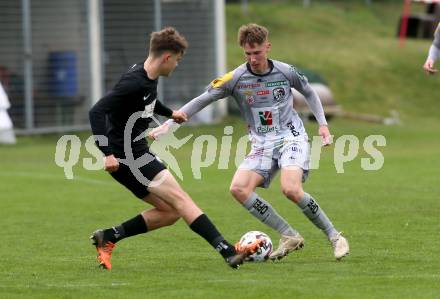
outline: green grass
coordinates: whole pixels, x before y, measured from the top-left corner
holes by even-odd
[[[238,271],[230,270],[208,244],[188,229],[182,220],[174,226],[121,242],[114,254],[112,272],[101,271],[96,267],[95,252],[88,239],[89,234],[97,228],[119,224],[147,207],[102,171],[85,171],[80,163],[74,167],[75,180],[66,180],[62,169],[54,164],[55,146],[59,136],[21,137],[17,146],[0,146],[0,214],[1,224],[0,267],[0,298],[307,298],[438,298],[440,277],[439,234],[440,188],[438,184],[439,115],[438,92],[440,76],[427,77],[420,71],[431,41],[425,40],[408,40],[404,48],[399,48],[395,34],[402,1],[374,1],[369,9],[360,1],[314,1],[310,8],[303,8],[300,1],[277,1],[277,8],[259,0],[258,5],[250,4],[248,16],[242,16],[238,5],[227,5],[228,64],[230,69],[243,62],[241,49],[236,44],[236,31],[242,23],[257,22],[267,26],[271,32],[272,50],[271,57],[317,71],[327,79],[338,102],[345,110],[386,115],[393,109],[399,111],[403,119],[403,125],[389,127],[337,119],[330,124],[336,137],[352,133],[362,142],[367,135],[380,134],[386,136],[387,146],[380,149],[386,159],[382,170],[369,172],[361,169],[361,159],[370,157],[362,150],[354,160],[344,164],[345,173],[337,175],[333,162],[333,147],[323,150],[319,170],[314,171],[304,188],[317,198],[338,229],[343,230],[350,242],[351,254],[344,262],[334,262],[330,247],[323,235],[310,224],[297,208],[282,197],[277,179],[269,190],[258,190],[306,239],[306,248],[277,263],[246,264]],[[229,240],[235,241],[247,230],[261,230],[269,234],[276,244],[279,236],[253,218],[231,198],[227,190],[236,167],[230,162],[228,170],[217,170],[218,161],[202,171],[202,180],[193,179],[190,158],[193,148],[190,143],[174,152],[184,175],[183,186]],[[223,133],[223,125],[194,128],[184,127],[177,134],[182,137],[191,134],[212,134],[220,138]],[[246,132],[243,123],[231,117],[224,122],[235,127],[234,142]],[[308,124],[310,136],[317,128]],[[81,157],[91,157],[82,147]],[[89,133],[82,133],[82,141]]]
[[[371,134],[383,134],[387,140],[387,146],[380,149],[386,159],[382,170],[369,172],[360,169],[360,159],[370,157],[361,151],[356,159],[345,164],[345,173],[337,174],[333,164],[333,147],[324,149],[319,170],[314,171],[304,188],[317,198],[338,229],[343,230],[351,244],[351,255],[342,262],[334,261],[330,247],[322,233],[313,227],[297,208],[283,198],[279,190],[279,180],[275,181],[270,189],[258,191],[306,238],[306,248],[277,263],[246,264],[238,271],[230,270],[210,246],[187,228],[182,220],[174,226],[121,242],[114,254],[112,271],[106,272],[96,268],[95,253],[87,238],[94,229],[117,224],[135,215],[146,207],[102,171],[85,171],[80,164],[74,168],[75,180],[65,180],[62,168],[55,166],[54,157],[57,136],[20,138],[17,146],[0,146],[1,165],[0,184],[2,234],[0,250],[0,298],[297,298],[438,298],[440,260],[438,255],[440,226],[438,216],[440,208],[438,178],[440,141],[436,137],[440,126],[436,121],[390,127],[336,120],[331,124],[334,135],[353,134],[361,140]],[[277,244],[278,235],[253,218],[231,198],[227,190],[235,168],[231,162],[229,170],[217,170],[217,164],[202,170],[202,180],[193,180],[189,163],[192,147],[190,143],[174,153],[180,162],[184,178],[182,185],[211,218],[228,239],[235,241],[247,230],[261,230],[267,232]],[[179,132],[180,138],[189,134],[212,134],[221,138],[223,125],[198,128],[183,127]],[[246,131],[238,119],[231,118],[225,122],[235,127],[234,141]],[[310,136],[317,128],[308,124]],[[91,156],[83,148],[82,157]],[[81,134],[84,141],[87,134]]]
[[[396,37],[398,22],[402,9],[402,1],[372,1],[373,5],[369,7],[362,1],[311,1],[313,6],[306,8],[302,6],[302,1],[277,1],[276,9],[269,1],[250,2],[248,15],[243,15],[239,4],[227,6],[227,24],[228,68],[232,69],[244,61],[242,50],[237,43],[237,30],[243,23],[254,22],[264,25],[269,29],[272,46],[270,57],[318,72],[327,79],[337,101],[345,110],[382,115],[389,115],[390,110],[397,110],[405,120],[420,117],[438,117],[440,110],[438,102],[438,90],[440,83],[440,76],[427,77],[421,69],[432,40],[407,40],[404,47],[399,47],[399,41]],[[413,10],[421,9],[418,5],[413,4]]]

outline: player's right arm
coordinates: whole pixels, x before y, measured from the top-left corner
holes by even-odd
[[[212,81],[205,92],[190,101],[178,110],[187,114],[188,119],[189,118],[213,102],[226,97],[231,94],[230,89],[227,83],[232,79],[234,71],[228,73],[223,76]],[[168,120],[169,123],[173,122],[172,120]]]
[[[212,81],[205,92],[190,101],[179,109],[178,111],[182,112],[186,115],[188,119],[201,110],[210,104],[218,100],[226,97],[230,95],[231,91],[230,87],[228,83],[233,77],[234,72],[232,71],[223,76],[216,79]],[[162,135],[166,134],[170,128],[176,124],[175,120],[169,119],[165,123],[151,131],[148,136],[152,139],[155,139]]]
[[[433,66],[440,56],[440,22],[434,34],[434,40],[430,48],[429,52],[428,57],[423,67],[426,73],[429,74],[434,74],[439,71]]]

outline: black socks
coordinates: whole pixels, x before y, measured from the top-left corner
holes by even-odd
[[[224,238],[205,214],[202,214],[192,222],[189,226],[192,230],[209,242],[213,248],[214,248],[225,258],[232,256],[236,254],[235,248],[227,241]],[[117,226],[104,230],[104,239],[113,243],[116,243],[122,239],[147,232],[148,228],[142,215],[140,214],[135,217]]]
[[[104,230],[104,238],[112,243],[116,243],[124,238],[148,232],[148,229],[143,216],[140,214],[135,217],[125,222],[120,225]]]
[[[193,221],[190,225],[191,229],[202,237],[207,241],[225,258],[232,256],[236,254],[234,246],[233,246],[223,238],[223,237],[218,231],[214,225],[205,214],[201,214],[200,216]]]

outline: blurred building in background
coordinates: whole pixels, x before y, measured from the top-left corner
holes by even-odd
[[[38,133],[89,129],[88,110],[100,97],[116,83],[120,75],[133,64],[144,60],[148,52],[149,33],[167,26],[174,26],[188,39],[190,46],[184,58],[172,77],[159,81],[159,99],[174,108],[180,107],[183,103],[202,92],[211,79],[225,72],[224,0],[65,0],[1,0],[0,7],[0,80],[9,97],[11,103],[10,114],[18,133]],[[226,103],[222,101],[216,105],[212,105],[199,114],[196,121],[209,122],[226,114]]]

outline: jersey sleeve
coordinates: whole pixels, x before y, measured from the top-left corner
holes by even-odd
[[[99,135],[108,137],[107,134],[107,115],[113,111],[118,111],[123,109],[125,100],[137,92],[139,88],[138,84],[134,81],[126,79],[121,79],[113,89],[106,95],[102,98],[90,109],[89,114],[89,118],[91,126],[92,131],[94,135]],[[99,144],[97,139],[94,140],[99,149],[107,156],[112,154],[110,146],[104,146]]]
[[[434,34],[434,39],[429,51],[428,59],[431,59],[435,61],[440,57],[440,22]]]
[[[231,71],[220,77],[212,81],[208,87],[207,90],[210,94],[218,100],[219,99],[227,97],[231,95],[232,93],[232,87],[231,85],[234,74],[234,71]]]
[[[212,81],[205,92],[190,101],[178,110],[186,113],[189,118],[210,104],[218,100],[226,97],[230,95],[231,93],[230,81],[232,80],[234,71],[232,71]],[[174,121],[170,119],[166,123],[169,125],[175,125]]]
[[[433,45],[438,49],[440,50],[440,23],[439,23],[435,32],[434,37]]]
[[[170,108],[166,106],[158,100],[157,99],[155,105],[154,109],[154,113],[156,113],[156,114],[170,118],[171,117],[173,112]]]
[[[294,67],[290,66],[288,71],[288,75],[290,83],[290,86],[294,88],[300,92],[306,98],[306,102],[316,119],[319,125],[327,125],[327,123],[323,109],[321,101],[317,93],[313,89],[308,82],[306,76],[301,73]]]

